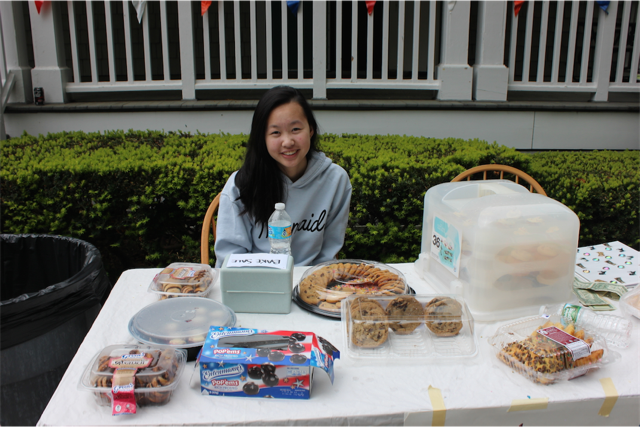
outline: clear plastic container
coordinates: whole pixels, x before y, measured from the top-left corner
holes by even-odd
[[[163,405],[169,402],[174,391],[176,389],[186,363],[186,351],[172,348],[164,349],[152,346],[140,345],[111,345],[98,352],[86,369],[80,380],[79,387],[93,393],[97,404],[101,406],[110,406],[112,397],[111,384],[114,369],[108,366],[109,359],[118,359],[124,355],[144,353],[152,358],[151,364],[147,367],[137,371],[135,375],[135,387],[134,392],[137,406],[156,406]]]
[[[342,321],[345,340],[344,346],[351,357],[358,358],[384,359],[395,358],[428,359],[446,359],[474,356],[477,352],[477,341],[474,331],[474,320],[465,302],[458,297],[447,295],[419,295],[373,296],[366,296],[353,295],[344,300],[342,306]]]
[[[291,255],[292,224],[292,220],[285,210],[285,203],[275,203],[275,210],[270,217],[268,221],[268,235],[271,247],[270,252],[272,254],[282,254]]]
[[[216,301],[205,298],[191,298],[185,297],[158,301],[143,308],[131,318],[128,327],[130,334],[141,343],[163,348],[167,347],[188,349],[189,360],[194,359],[203,344],[210,326],[233,327],[236,321],[236,315],[230,308]]]
[[[555,315],[541,317],[537,316],[523,318],[507,325],[501,326],[488,342],[492,346],[496,356],[510,372],[514,371],[536,383],[547,385],[581,376],[619,359],[619,354],[608,349],[605,339],[586,330],[579,328],[575,328],[575,324],[563,325],[561,316]],[[561,329],[573,341],[565,345],[547,337],[567,336],[556,331]],[[537,331],[552,327],[556,330],[546,329],[544,336]]]
[[[190,263],[172,263],[155,276],[149,285],[148,291],[154,293],[159,294],[161,300],[176,297],[204,297],[210,292],[218,277],[219,272],[206,264]]]
[[[556,314],[562,316],[562,322],[564,326],[574,322],[579,328],[585,328],[605,338],[608,344],[616,347],[623,348],[628,347],[630,340],[631,332],[633,325],[628,319],[617,315],[601,312],[596,312],[586,307],[576,304],[567,303],[548,307],[544,306],[540,308],[540,314]]]
[[[640,319],[640,285],[636,285],[636,287],[623,295],[620,300],[620,307],[622,311],[628,315],[634,316]]]
[[[322,263],[306,270],[294,294],[296,301],[304,308],[321,314],[326,313],[335,317],[340,317],[342,301],[350,295],[395,295],[406,294],[409,289],[404,275],[396,269],[384,264],[371,261],[352,259],[345,259]]]
[[[530,193],[524,186],[506,180],[443,183],[430,188],[425,195],[421,254],[416,262],[417,273],[440,292],[460,295],[467,303],[476,321],[487,322],[512,319],[537,314],[540,306],[564,302],[571,299],[575,257],[578,242],[579,218],[568,207],[548,197]]]

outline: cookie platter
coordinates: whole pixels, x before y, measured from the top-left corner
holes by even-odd
[[[341,307],[345,299],[352,295],[372,295],[389,296],[407,294],[412,292],[403,274],[394,268],[378,262],[354,259],[343,259],[319,264],[306,270],[299,283],[294,289],[292,295],[293,301],[303,309],[328,317],[340,319],[342,311]]]
[[[478,349],[477,340],[474,330],[474,320],[464,300],[457,296],[417,294],[411,295],[379,296],[353,295],[346,298],[341,305],[344,345],[347,354],[353,358],[388,359],[449,359],[476,356]]]

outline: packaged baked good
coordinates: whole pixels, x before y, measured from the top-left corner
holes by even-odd
[[[132,382],[133,386],[133,396],[138,407],[163,405],[169,402],[186,364],[186,350],[170,348],[162,349],[156,347],[144,345],[111,345],[103,349],[95,356],[87,367],[80,381],[80,387],[93,393],[97,404],[101,406],[112,406],[112,402],[115,384],[114,375],[118,367],[127,366],[127,360],[134,360],[137,367],[133,374]]]
[[[294,300],[305,309],[334,317],[340,317],[342,302],[351,295],[383,295],[390,296],[406,294],[409,288],[403,274],[399,271],[385,264],[370,261],[351,259],[325,262],[308,269],[302,277],[294,293]]]
[[[164,299],[176,297],[202,297],[208,294],[217,280],[218,276],[218,271],[206,264],[190,263],[172,263],[155,276],[149,285],[148,291],[160,295],[160,299]]]
[[[537,383],[548,385],[563,380],[567,380],[581,376],[617,359],[620,355],[608,349],[605,339],[565,321],[562,317],[555,315],[544,315],[524,318],[499,328],[494,336],[489,339],[489,343],[493,346],[497,359],[514,371]]]
[[[419,294],[390,296],[370,295],[352,295],[343,300],[341,315],[345,340],[344,346],[349,356],[356,358],[393,358],[444,359],[474,356],[477,352],[477,341],[475,336],[473,319],[464,301],[457,297],[444,295],[424,295]],[[442,307],[445,302],[448,307],[455,307],[455,319],[440,310],[432,310],[427,307]],[[440,328],[445,327],[447,333],[441,333]],[[455,322],[455,333],[450,333]],[[438,332],[434,334],[428,324]]]

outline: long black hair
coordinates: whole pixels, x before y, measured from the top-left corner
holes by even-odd
[[[286,188],[283,174],[279,168],[277,161],[271,157],[267,149],[265,137],[269,116],[274,109],[282,105],[292,102],[296,102],[302,107],[310,128],[313,132],[310,139],[310,147],[306,157],[308,161],[317,150],[318,126],[312,111],[307,101],[300,91],[288,86],[277,86],[266,92],[260,100],[254,113],[244,162],[236,176],[235,183],[239,190],[240,194],[239,198],[244,206],[244,211],[240,214],[249,214],[256,224],[266,225],[270,216],[274,210],[275,203],[286,201]]]

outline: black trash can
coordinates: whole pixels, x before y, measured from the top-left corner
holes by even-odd
[[[35,425],[40,417],[77,350],[94,321],[111,286],[103,266],[100,252],[92,245],[82,240],[60,236],[44,235],[18,235],[0,234],[1,245],[0,250],[1,273],[0,296],[0,381],[1,397],[0,425]]]

